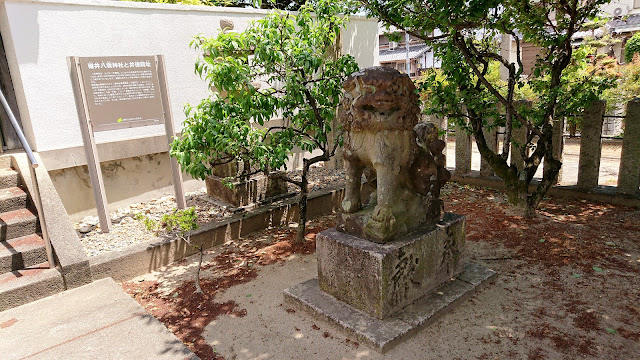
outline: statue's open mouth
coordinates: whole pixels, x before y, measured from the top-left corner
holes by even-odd
[[[358,102],[361,108],[366,111],[382,113],[391,113],[399,110],[397,95],[390,94],[385,91],[378,91],[380,92],[367,94],[358,99]]]
[[[362,106],[362,110],[368,112],[378,115],[382,116],[386,116],[394,113],[398,111],[399,111],[399,107],[394,107],[393,104],[385,104],[382,106],[376,106],[370,104]]]

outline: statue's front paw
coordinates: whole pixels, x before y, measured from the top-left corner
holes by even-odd
[[[382,243],[386,242],[394,238],[396,231],[396,220],[390,208],[386,206],[376,206],[371,218],[367,223],[365,228],[370,237],[374,241]]]
[[[341,204],[342,209],[344,213],[353,213],[357,212],[360,208],[361,206],[360,202],[349,200],[351,199],[344,199]]]
[[[393,229],[395,225],[396,220],[392,212],[390,207],[384,206],[376,206],[373,213],[372,218],[375,221],[382,224],[386,228]]]

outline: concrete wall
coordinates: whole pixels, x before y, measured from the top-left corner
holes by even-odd
[[[114,211],[131,203],[165,195],[173,195],[173,182],[168,154],[166,152],[109,161],[101,162],[101,168],[110,210]],[[87,165],[68,168],[55,170],[49,172],[52,181],[67,211],[71,216],[73,220],[78,220],[85,216],[93,214],[95,207]],[[203,186],[203,182],[192,179],[184,174],[185,190],[192,191]]]
[[[54,183],[64,201],[69,213],[87,210],[93,206],[92,194],[86,183],[86,161],[67,63],[67,56],[151,55],[161,54],[165,56],[168,84],[176,131],[180,131],[185,117],[182,110],[185,103],[195,104],[208,95],[205,84],[193,71],[197,53],[188,47],[190,42],[197,33],[212,36],[218,33],[221,18],[234,21],[235,31],[243,31],[252,20],[264,17],[269,12],[264,10],[110,1],[54,0],[5,0],[0,5],[0,28],[14,85],[24,130],[31,146],[39,152],[48,169],[52,172]],[[109,201],[128,198],[171,184],[163,125],[95,133],[103,168],[112,169],[104,173]],[[378,65],[378,53],[377,20],[353,16],[343,35],[343,52],[354,56],[361,67]]]
[[[82,141],[66,59],[70,56],[144,55],[161,54],[165,56],[169,89],[177,132],[184,118],[182,110],[185,103],[196,103],[207,95],[205,83],[194,74],[194,63],[197,53],[188,47],[190,42],[196,34],[214,35],[218,33],[220,19],[227,18],[234,22],[236,31],[243,31],[252,20],[265,16],[268,12],[263,10],[109,1],[41,0],[29,1],[5,0],[0,9],[0,29],[4,41],[24,127],[32,146],[39,152],[81,146]],[[343,36],[344,52],[354,55],[362,68],[377,64],[377,21],[354,16]],[[96,133],[98,143],[162,134],[164,128],[160,125],[146,127]],[[140,151],[129,156],[145,155],[144,150]]]

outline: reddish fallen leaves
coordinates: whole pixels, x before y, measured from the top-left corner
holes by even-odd
[[[640,210],[628,207],[570,199],[555,198],[543,201],[539,208],[538,215],[533,218],[525,218],[513,214],[513,208],[504,201],[505,197],[500,192],[493,190],[463,187],[453,184],[444,199],[447,211],[465,215],[467,220],[467,240],[492,243],[514,251],[517,256],[528,263],[533,263],[551,267],[570,265],[576,266],[587,272],[594,272],[603,267],[610,269],[640,273],[640,266],[629,261],[624,255],[632,248],[636,251],[640,243]]]
[[[203,264],[202,270],[210,269],[221,276],[201,279],[202,294],[196,294],[193,280],[181,284],[168,295],[158,290],[158,283],[154,281],[128,282],[123,284],[123,288],[155,317],[168,327],[175,335],[203,360],[223,360],[222,356],[216,353],[204,339],[202,333],[207,325],[221,315],[229,315],[241,317],[246,315],[246,309],[239,309],[235,301],[215,302],[215,296],[233,286],[248,282],[256,278],[258,273],[256,268],[248,265],[258,264],[263,265],[273,264],[295,254],[310,254],[315,252],[315,235],[333,223],[322,219],[308,229],[305,242],[301,243],[289,242],[295,239],[296,230],[287,228],[271,229],[265,232],[273,242],[254,242],[252,248],[247,251],[240,248],[230,249],[216,256],[211,262]],[[248,237],[245,241],[251,240],[255,235]],[[292,308],[286,312],[296,312]]]
[[[130,282],[123,284],[125,290],[168,328],[195,353],[202,359],[223,359],[207,344],[202,335],[205,327],[212,321],[222,315],[232,315],[240,317],[246,315],[246,310],[238,308],[234,301],[228,301],[220,303],[214,301],[216,295],[221,291],[232,286],[247,282],[254,279],[257,275],[256,269],[239,269],[233,270],[221,277],[213,279],[201,279],[202,294],[195,293],[195,287],[193,281],[186,281],[168,295],[163,294],[158,291],[158,283],[154,281],[145,281],[138,283]]]
[[[507,273],[530,274],[535,273],[542,281],[538,287],[540,295],[549,299],[548,306],[560,312],[566,311],[568,318],[560,319],[545,307],[534,310],[530,315],[538,319],[530,324],[527,336],[550,343],[558,352],[570,357],[596,356],[599,346],[594,341],[596,334],[618,332],[622,337],[640,342],[640,336],[635,325],[625,322],[629,327],[608,328],[602,319],[603,309],[589,301],[589,297],[602,296],[602,289],[593,288],[594,293],[577,288],[567,288],[567,268],[571,278],[579,279],[587,276],[601,284],[605,282],[605,278],[591,278],[599,274],[614,274],[618,277],[631,279],[640,275],[640,265],[635,254],[640,253],[640,211],[636,208],[572,199],[550,198],[542,202],[536,217],[530,218],[518,217],[513,208],[507,203],[503,194],[495,190],[474,188],[453,184],[448,186],[444,199],[447,211],[465,215],[467,220],[467,241],[490,244],[490,248],[499,252],[507,250],[505,255],[486,259],[509,261],[512,270]],[[616,294],[622,307],[625,302],[633,301],[633,293],[623,286],[628,282],[618,280],[623,287],[617,288]],[[630,311],[612,306],[606,308],[606,313],[624,319]],[[547,358],[545,349],[537,348],[529,352],[528,359],[540,359]],[[550,324],[565,323],[568,319],[574,327],[561,329]],[[554,304],[553,299],[563,298],[564,302]],[[616,286],[613,279],[608,286]],[[600,311],[594,312],[594,306]]]

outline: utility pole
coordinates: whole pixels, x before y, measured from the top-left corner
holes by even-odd
[[[410,50],[409,41],[409,36],[408,32],[405,31],[405,41],[406,55],[406,59],[405,66],[406,72],[410,77],[410,65],[409,48]]]

